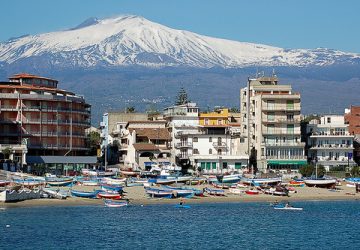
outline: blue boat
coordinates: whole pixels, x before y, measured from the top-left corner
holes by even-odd
[[[225,194],[224,190],[220,189],[205,188],[204,191],[211,195],[220,196],[225,196]]]
[[[46,178],[46,183],[50,186],[58,186],[56,187],[63,186],[68,186],[72,185],[74,181],[73,178],[60,178],[54,177],[56,178]]]
[[[178,204],[173,207],[178,208],[188,209],[192,207],[189,205],[182,205]]]
[[[175,187],[164,185],[166,186],[162,186],[166,189],[177,190],[188,190],[193,191],[195,196],[203,196],[203,190],[198,189],[190,187]]]
[[[82,191],[70,190],[72,196],[84,198],[97,198],[97,194],[102,191],[100,190],[95,190],[91,192]]]
[[[145,192],[151,197],[156,198],[173,198],[173,190],[167,189],[149,188],[145,188]]]
[[[119,193],[123,191],[123,186],[117,185],[103,185],[102,184],[101,189],[105,191],[117,192]]]

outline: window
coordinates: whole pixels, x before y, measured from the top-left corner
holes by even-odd
[[[212,162],[212,169],[216,169],[217,167],[216,166],[216,162]]]
[[[201,169],[205,169],[206,167],[206,163],[205,162],[201,162]]]
[[[274,121],[275,119],[275,113],[273,112],[269,112],[267,116],[268,121]]]
[[[212,142],[212,137],[209,137],[209,142]]]
[[[274,110],[275,106],[275,101],[273,100],[268,100],[267,103],[267,109],[270,110]]]
[[[294,125],[292,124],[288,124],[287,127],[287,133],[290,134],[294,134]]]
[[[223,162],[222,167],[224,168],[222,169],[227,169],[228,165],[228,163],[227,162]]]
[[[196,137],[194,137],[193,140],[193,142],[198,142],[198,138]]]
[[[222,120],[220,119],[218,119],[218,125],[222,125]]]
[[[195,148],[193,150],[193,154],[199,154],[199,150]]]
[[[261,148],[261,156],[264,156],[264,148]]]
[[[244,143],[245,141],[245,139],[244,138],[240,138],[240,143]]]
[[[294,108],[294,100],[287,100],[287,109],[289,110],[293,110]]]
[[[218,155],[221,155],[222,153],[222,149],[218,149],[217,152]]]
[[[205,125],[209,125],[209,119],[207,117],[205,120]]]
[[[327,123],[331,123],[331,117],[327,117]]]
[[[206,169],[209,170],[211,169],[211,162],[206,162]]]
[[[222,138],[220,137],[218,137],[217,141],[218,145],[221,145],[222,143]]]
[[[241,169],[242,164],[239,162],[235,162],[235,169]]]
[[[209,155],[213,154],[212,153],[212,149],[209,149]]]

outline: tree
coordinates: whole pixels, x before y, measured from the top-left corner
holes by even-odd
[[[187,93],[184,88],[181,88],[177,95],[175,105],[181,105],[186,104],[190,102],[188,99],[188,97]]]
[[[4,156],[5,159],[9,159],[11,153],[11,149],[8,147],[6,147],[6,148],[2,150],[2,152]]]
[[[303,176],[304,177],[312,177],[310,176],[315,175],[315,166],[311,165],[305,165],[301,167],[300,167],[299,171]],[[325,170],[324,166],[320,165],[318,165],[317,170],[317,176],[320,177],[324,176],[326,171]]]
[[[232,107],[232,109],[231,107],[229,111],[233,113],[239,113],[240,112],[239,108],[235,107]]]
[[[352,177],[356,177],[360,176],[360,167],[358,166],[353,166],[350,172]]]
[[[100,146],[101,140],[99,132],[93,131],[87,135],[87,142],[89,150],[89,155],[97,155],[97,151]]]
[[[135,113],[135,111],[136,111],[134,106],[130,106],[126,108],[126,113]]]

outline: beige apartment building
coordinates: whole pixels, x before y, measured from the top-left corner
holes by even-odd
[[[246,135],[247,153],[250,155],[252,151],[256,160],[257,169],[262,172],[267,172],[271,169],[297,169],[302,165],[306,164],[306,159],[304,153],[304,149],[305,143],[301,142],[300,122],[301,102],[300,94],[292,91],[291,85],[278,85],[278,79],[275,75],[271,77],[260,77],[252,79],[248,79],[247,87],[240,89],[241,113],[241,133]]]

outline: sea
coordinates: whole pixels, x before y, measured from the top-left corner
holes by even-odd
[[[95,206],[42,207],[8,208],[0,210],[0,249],[135,249],[360,249],[360,201],[308,201],[306,202],[292,202],[293,206],[302,207],[304,211],[294,211],[274,210],[267,202],[239,203],[189,204],[189,209],[177,208],[173,205],[130,205],[126,207],[110,208],[99,205]]]

